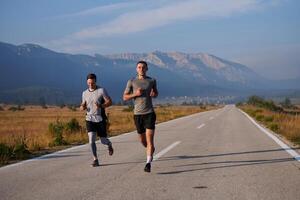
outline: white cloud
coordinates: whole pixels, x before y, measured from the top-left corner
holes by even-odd
[[[137,2],[133,2],[129,3],[120,3],[107,5],[99,6],[97,7],[84,10],[74,13],[73,13],[62,15],[55,17],[57,19],[66,18],[81,17],[95,15],[112,12],[113,11],[128,8],[134,6],[138,4]]]
[[[215,17],[222,17],[230,15],[234,13],[246,11],[258,7],[256,1],[250,0],[236,1],[238,0],[227,0],[219,1],[212,3],[212,1],[207,1],[191,0],[189,1],[183,2],[165,6],[159,8],[128,13],[120,16],[114,20],[102,25],[98,26],[91,27],[72,34],[71,38],[76,39],[83,39],[105,37],[117,34],[124,34],[142,31],[153,28],[159,27],[168,24],[173,23],[177,21],[188,20],[195,18],[205,19]]]
[[[168,3],[169,4],[164,3],[162,6],[150,9],[131,12],[122,15],[106,23],[96,26],[90,27],[74,33],[61,39],[50,42],[53,44],[57,43],[62,44],[72,43],[75,41],[107,37],[144,31],[180,21],[184,21],[194,19],[206,20],[219,17],[226,17],[238,13],[246,12],[252,10],[258,10],[270,4],[274,1],[279,1],[277,0],[266,1],[256,0],[224,0],[220,1],[202,0],[191,0],[183,2],[176,2],[172,4]],[[79,15],[91,13],[101,10],[101,8],[95,8],[95,10],[88,10],[76,14]],[[116,7],[124,5],[117,4]]]

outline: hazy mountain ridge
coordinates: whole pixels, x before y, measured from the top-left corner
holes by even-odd
[[[67,101],[79,102],[81,97],[81,93],[86,87],[86,75],[91,72],[96,73],[98,77],[98,83],[107,88],[110,94],[116,101],[120,100],[127,81],[130,78],[135,76],[135,65],[138,60],[146,60],[149,64],[149,75],[157,79],[160,92],[160,97],[169,96],[200,96],[223,95],[244,95],[257,89],[268,88],[279,83],[266,80],[258,75],[249,68],[243,65],[222,59],[215,56],[203,53],[196,53],[190,54],[178,52],[163,52],[157,51],[149,53],[129,53],[110,55],[104,55],[96,54],[95,56],[83,55],[75,55],[63,53],[59,53],[34,44],[25,44],[17,46],[0,42],[0,65],[1,69],[0,80],[0,101],[11,102],[9,101],[32,102],[34,98],[36,101],[42,97],[48,99],[52,94],[58,98],[51,99],[52,103]],[[287,87],[290,81],[282,81]],[[42,93],[44,87],[45,94]]]
[[[264,82],[264,78],[261,77],[253,71],[243,65],[225,60],[209,54],[201,53],[185,54],[187,53],[175,52],[166,53],[162,52],[156,51],[151,53],[145,54],[130,54],[128,53],[124,54],[108,55],[108,57],[112,59],[135,60],[144,60],[156,66],[167,69],[175,73],[177,72],[185,74],[194,78],[195,81],[199,81],[206,84],[213,85],[224,85],[229,84],[229,86],[235,83],[239,83],[239,88],[242,84],[243,86],[256,88],[253,86],[257,85],[257,82]]]

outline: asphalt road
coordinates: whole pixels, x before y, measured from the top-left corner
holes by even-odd
[[[222,109],[196,114],[157,125],[155,138],[156,150],[155,160],[152,164],[152,172],[146,174],[143,170],[145,163],[145,150],[138,141],[137,134],[134,132],[111,138],[115,149],[115,154],[110,157],[104,145],[98,144],[98,152],[102,166],[93,168],[90,164],[92,160],[88,145],[84,145],[39,158],[0,168],[0,200],[11,199],[15,200],[20,199],[36,200],[47,199],[99,199],[103,200],[112,199],[132,200],[163,199],[228,199],[275,200],[300,199],[300,163],[283,148],[261,130],[234,106],[227,106]]]

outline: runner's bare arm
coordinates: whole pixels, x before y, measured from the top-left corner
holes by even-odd
[[[124,92],[123,96],[123,100],[126,101],[131,99],[142,95],[142,91],[143,92],[141,88],[139,88],[135,93],[131,93],[127,92],[129,93]]]
[[[156,87],[155,89],[153,88],[150,93],[150,96],[156,98],[158,96],[158,92]]]
[[[156,82],[155,80],[152,90],[151,88],[150,96],[156,98],[158,96],[158,92]]]
[[[108,96],[106,97],[102,97],[104,98],[104,102],[105,103],[101,104],[97,102],[95,103],[97,107],[98,108],[102,108],[100,107],[104,108],[108,107],[112,105],[112,99]]]
[[[86,108],[86,101],[82,102],[80,105],[80,109],[81,111],[86,110],[87,106]]]

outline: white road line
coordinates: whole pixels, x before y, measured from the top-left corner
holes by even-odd
[[[158,153],[153,157],[153,159],[154,161],[158,159],[169,151],[176,146],[182,142],[180,141],[176,141],[178,142],[175,142],[169,146]]]
[[[279,145],[296,160],[300,162],[300,156],[297,152],[292,149],[287,145],[280,140],[266,129],[264,128],[255,121],[246,113],[239,109],[246,117],[248,117],[249,120],[253,123],[263,132],[272,139]]]
[[[201,124],[201,125],[197,127],[199,129],[205,126],[205,124]]]

